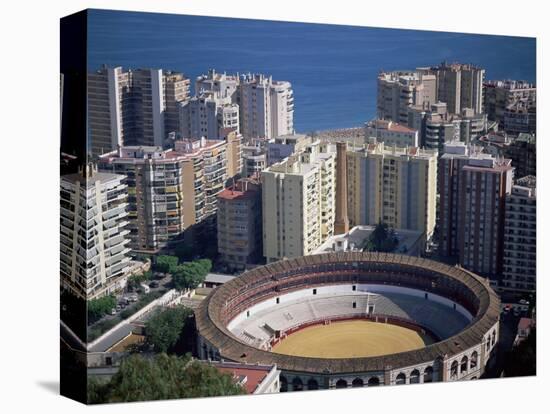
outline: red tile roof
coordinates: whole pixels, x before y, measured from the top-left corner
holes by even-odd
[[[518,330],[523,330],[528,329],[532,326],[533,322],[534,321],[530,318],[522,317],[519,322],[518,325]]]
[[[245,192],[237,190],[233,190],[229,188],[226,188],[218,194],[218,198],[228,200],[233,200],[241,198],[248,198],[252,196],[254,192],[250,191]]]
[[[416,130],[400,124],[394,123],[392,122],[389,127],[388,129],[392,131],[399,132],[409,133],[413,133],[417,131]]]
[[[253,394],[256,389],[263,381],[266,378],[270,371],[270,369],[266,367],[248,367],[246,368],[242,367],[220,366],[214,365],[219,371],[228,373],[239,379],[239,377],[246,377],[246,381],[244,385],[245,389],[248,394]]]

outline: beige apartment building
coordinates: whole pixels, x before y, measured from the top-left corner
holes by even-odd
[[[378,75],[377,84],[377,110],[378,118],[390,120],[406,126],[408,119],[408,107],[415,105],[429,105],[436,102],[437,96],[436,80],[435,75],[424,71],[418,70],[416,71],[404,71],[382,72]]]
[[[519,102],[523,102],[536,104],[536,86],[530,82],[511,80],[504,81],[489,81],[484,84],[484,111],[487,113],[489,120],[498,122],[502,124],[504,120],[504,116],[508,107]]]
[[[447,104],[448,111],[453,114],[460,114],[464,108],[468,108],[473,110],[475,114],[483,113],[483,89],[485,69],[469,64],[443,62],[438,66],[431,69],[436,76],[437,82],[438,100]]]
[[[158,69],[148,69],[126,70],[120,67],[111,68],[104,65],[100,70],[88,72],[88,114],[90,150],[94,157],[115,150],[120,146],[142,145],[155,146],[162,146],[168,134],[179,129],[179,103],[189,98],[189,79],[182,74]]]
[[[175,142],[175,152],[186,156],[190,159],[197,161],[202,160],[203,164],[203,172],[205,199],[203,220],[208,220],[210,225],[215,216],[217,209],[217,195],[224,189],[228,176],[227,142],[218,140],[209,140],[203,138],[196,140],[183,140]],[[230,170],[236,170],[236,165],[231,165]]]
[[[164,150],[159,147],[136,146],[124,147],[100,157],[99,166],[101,170],[126,175],[128,184],[129,222],[131,245],[134,250],[148,252],[156,252],[184,236],[186,230],[199,224],[208,224],[216,214],[216,196],[223,190],[227,177],[227,145],[226,141],[201,139],[177,141],[175,150]],[[193,232],[187,232],[186,237],[193,237]]]
[[[241,134],[231,128],[227,128],[221,131],[221,137],[227,142],[227,178],[230,179],[234,178],[242,174],[243,166],[243,139]]]
[[[317,141],[306,147],[304,152],[292,155],[281,162],[273,165],[262,172],[262,197],[264,257],[270,262],[286,258],[292,258],[310,254],[334,233],[335,205],[335,162],[336,154],[334,145],[321,143]]]
[[[437,150],[423,150],[417,147],[402,148],[396,147],[385,147],[383,143],[377,143],[348,148],[347,156],[348,178],[348,214],[351,227],[359,225],[375,225],[382,222],[394,228],[422,231],[429,238],[433,233],[436,217]]]

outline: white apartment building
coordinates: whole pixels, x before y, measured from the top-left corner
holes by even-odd
[[[387,146],[408,147],[406,146],[419,147],[419,135],[417,130],[408,127],[408,126],[399,124],[389,120],[376,119],[365,124],[365,142],[382,142]]]
[[[239,132],[240,127],[239,122],[239,106],[231,102],[231,98],[220,98],[216,96],[215,92],[208,91],[184,101],[179,104],[179,119],[180,133],[181,137],[196,139],[203,137],[210,139],[223,139],[222,133],[224,129],[230,128]]]
[[[207,74],[200,75],[195,82],[195,94],[199,95],[203,92],[213,92],[216,98],[223,99],[228,99],[232,103],[238,103],[238,97],[239,75],[228,75],[225,73],[217,73],[214,69],[210,69]]]
[[[441,154],[446,143],[457,141],[461,141],[467,144],[477,139],[487,132],[487,114],[475,113],[473,109],[467,108],[463,109],[460,114],[453,114],[448,112],[446,103],[442,102],[438,102],[429,106],[412,106],[408,108],[408,126],[419,131],[419,138],[420,146],[430,149],[437,149]]]
[[[271,78],[261,74],[241,76],[239,87],[239,94],[240,122],[241,132],[245,138],[270,138],[293,133],[294,127],[293,123],[294,101],[291,83],[284,81],[276,81]]]
[[[242,173],[243,177],[260,176],[261,172],[267,168],[267,156],[265,147],[267,141],[259,139],[252,139],[242,146]]]
[[[362,225],[375,225],[382,222],[393,228],[422,231],[428,239],[432,234],[435,226],[436,214],[437,151],[425,150],[415,147],[404,148],[388,147],[381,143],[348,148],[347,158],[348,174],[348,214],[351,226]]]
[[[268,140],[266,144],[267,160],[267,165],[270,166],[281,161],[294,153],[299,153],[308,145],[312,143],[312,138],[303,134],[292,134],[288,135],[284,135]]]
[[[329,237],[333,235],[334,229],[335,207],[335,167],[336,153],[333,144],[322,144],[317,141],[306,147],[303,153],[293,155],[265,170],[262,174],[262,199],[264,255],[268,262],[311,254]]]
[[[124,285],[130,269],[128,221],[126,176],[99,172],[91,165],[86,167],[84,172],[61,176],[60,193],[61,212],[60,235],[60,266],[62,286],[85,299],[90,299],[110,293]]]

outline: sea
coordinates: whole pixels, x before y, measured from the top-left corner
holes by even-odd
[[[88,68],[93,71],[103,65],[131,68],[160,68],[183,72],[193,80],[211,68],[218,72],[237,73],[263,73],[292,83],[295,97],[294,125],[297,132],[305,132],[356,127],[373,118],[376,113],[376,78],[380,70],[395,70],[436,65],[444,61],[471,63],[486,68],[486,79],[515,79],[536,82],[536,38],[412,30],[271,21],[103,10],[90,10],[88,30]]]

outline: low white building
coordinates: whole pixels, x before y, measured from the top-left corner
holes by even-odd
[[[292,134],[281,136],[268,140],[266,145],[267,155],[267,167],[282,161],[286,158],[295,153],[299,153],[304,149],[306,145],[311,144],[312,138],[303,134]]]
[[[363,251],[367,244],[370,236],[377,227],[370,225],[361,225],[353,227],[348,233],[333,236],[329,238],[311,254],[318,254],[332,252]],[[426,240],[423,232],[412,230],[399,229],[394,231],[399,243],[393,253],[398,253],[413,256],[420,256],[424,249]]]
[[[387,120],[376,119],[365,124],[365,142],[384,142],[384,144],[388,146],[409,147],[419,147],[419,135],[418,130]]]

